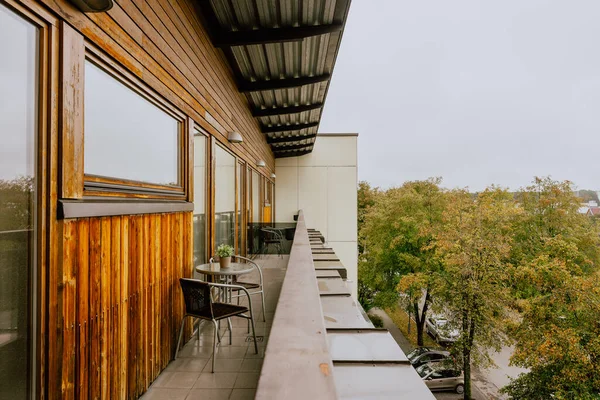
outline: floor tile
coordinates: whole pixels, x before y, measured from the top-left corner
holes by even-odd
[[[191,372],[170,372],[166,371],[161,373],[155,381],[152,386],[154,388],[191,388],[194,384],[198,378],[200,374]]]
[[[229,400],[232,390],[233,389],[192,389],[186,399],[189,400]]]
[[[234,387],[235,388],[256,389],[258,381],[260,374],[257,372],[240,372],[237,377]]]
[[[189,389],[162,388],[161,388],[150,388],[139,400],[184,400],[189,392]]]
[[[263,360],[261,359],[244,359],[241,365],[240,371],[249,372],[260,372],[262,366]]]
[[[206,364],[209,360],[208,358],[190,357],[181,357],[176,360],[173,360],[167,367],[164,371],[175,372],[202,372]]]
[[[233,389],[232,393],[229,399],[232,400],[252,400],[255,398],[255,394],[256,390],[254,389]]]
[[[247,346],[218,346],[217,351],[216,360],[223,359],[241,359],[245,357],[247,350]]]
[[[215,363],[215,367],[214,372],[238,372],[242,365],[243,359],[219,359],[217,356]],[[202,372],[212,372],[212,361],[209,361]]]
[[[219,372],[213,373],[207,372],[209,373],[201,373],[194,386],[194,389],[215,388],[233,388],[237,377],[237,373],[227,373]]]

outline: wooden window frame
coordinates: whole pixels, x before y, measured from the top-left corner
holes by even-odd
[[[34,3],[24,3],[14,0],[0,0],[1,4],[38,29],[38,46],[36,55],[38,60],[38,100],[37,116],[38,121],[35,142],[36,200],[33,220],[35,232],[35,241],[33,245],[34,259],[33,268],[29,272],[31,297],[28,314],[30,359],[28,361],[27,395],[29,399],[43,398],[50,391],[46,377],[57,367],[50,364],[46,354],[49,342],[57,337],[51,325],[53,314],[48,311],[50,305],[57,299],[48,297],[49,264],[54,260],[56,223],[51,216],[56,207],[57,187],[51,184],[57,180],[56,157],[58,126],[58,110],[55,103],[59,79],[59,63],[60,21],[40,4]]]
[[[176,120],[179,126],[178,139],[178,185],[165,185],[119,178],[95,175],[85,173],[83,164],[85,135],[83,121],[77,121],[80,125],[79,136],[75,131],[73,141],[78,143],[70,145],[63,136],[63,152],[68,151],[71,159],[63,154],[63,159],[67,160],[62,169],[63,177],[62,182],[77,180],[82,190],[74,193],[62,192],[63,198],[83,198],[105,197],[172,200],[189,200],[192,195],[190,191],[190,175],[189,170],[190,160],[190,131],[193,135],[194,122],[182,112],[149,87],[136,76],[106,55],[93,44],[83,38],[84,49],[83,54],[71,60],[63,60],[63,62],[72,63],[79,66],[79,71],[84,71],[87,60],[116,80]],[[82,88],[81,99],[85,89],[82,76],[80,82]],[[79,111],[83,119],[83,110]]]

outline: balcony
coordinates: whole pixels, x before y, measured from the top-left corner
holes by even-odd
[[[321,233],[306,228],[304,214],[300,213],[290,256],[265,255],[257,259],[263,268],[266,296],[266,322],[263,321],[259,295],[253,297],[259,354],[255,354],[252,336],[248,334],[247,321],[234,318],[231,345],[223,323],[222,341],[217,350],[215,373],[210,373],[214,331],[211,323],[200,323],[198,330],[181,350],[179,358],[171,362],[150,387],[142,399],[307,399],[399,399],[434,399],[387,330],[374,328],[359,304],[353,299],[345,280],[346,271],[333,250],[325,245]]]

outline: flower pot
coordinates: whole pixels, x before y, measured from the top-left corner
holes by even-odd
[[[231,260],[231,256],[227,257],[220,257],[219,259],[219,263],[221,268],[228,268],[230,264]]]

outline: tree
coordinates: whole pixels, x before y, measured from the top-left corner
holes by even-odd
[[[512,225],[519,212],[510,193],[495,187],[491,187],[473,197],[466,190],[454,190],[450,195],[447,208],[443,215],[443,224],[436,236],[437,253],[441,256],[445,265],[440,293],[449,314],[454,315],[459,322],[458,328],[460,335],[454,346],[458,360],[462,365],[465,381],[464,399],[471,399],[471,362],[491,361],[488,354],[489,349],[499,350],[501,344],[506,340],[502,333],[503,317],[505,313],[509,292],[506,286],[506,263],[510,254],[512,239]]]
[[[426,181],[407,182],[402,186],[379,193],[373,205],[365,215],[363,227],[360,232],[360,239],[366,250],[359,268],[360,280],[372,290],[372,304],[381,307],[397,306],[399,295],[398,290],[405,290],[412,302],[416,321],[418,344],[423,345],[424,324],[431,297],[432,284],[441,265],[435,251],[435,246],[432,242],[434,227],[440,223],[445,203],[445,195],[439,187],[441,179],[433,178]],[[403,276],[412,274],[405,282],[409,286],[399,285]],[[418,304],[422,293],[425,299],[422,305]]]
[[[600,280],[598,274],[600,262],[600,232],[593,220],[577,212],[579,201],[572,189],[571,182],[557,182],[547,178],[535,178],[532,185],[521,190],[517,197],[524,212],[521,219],[515,226],[515,240],[511,257],[514,268],[511,273],[513,296],[518,299],[517,305],[521,312],[521,318],[511,324],[511,334],[516,340],[516,349],[511,361],[518,366],[528,368],[530,372],[522,374],[503,390],[514,399],[534,400],[550,398],[565,399],[583,399],[600,397],[600,340]]]

